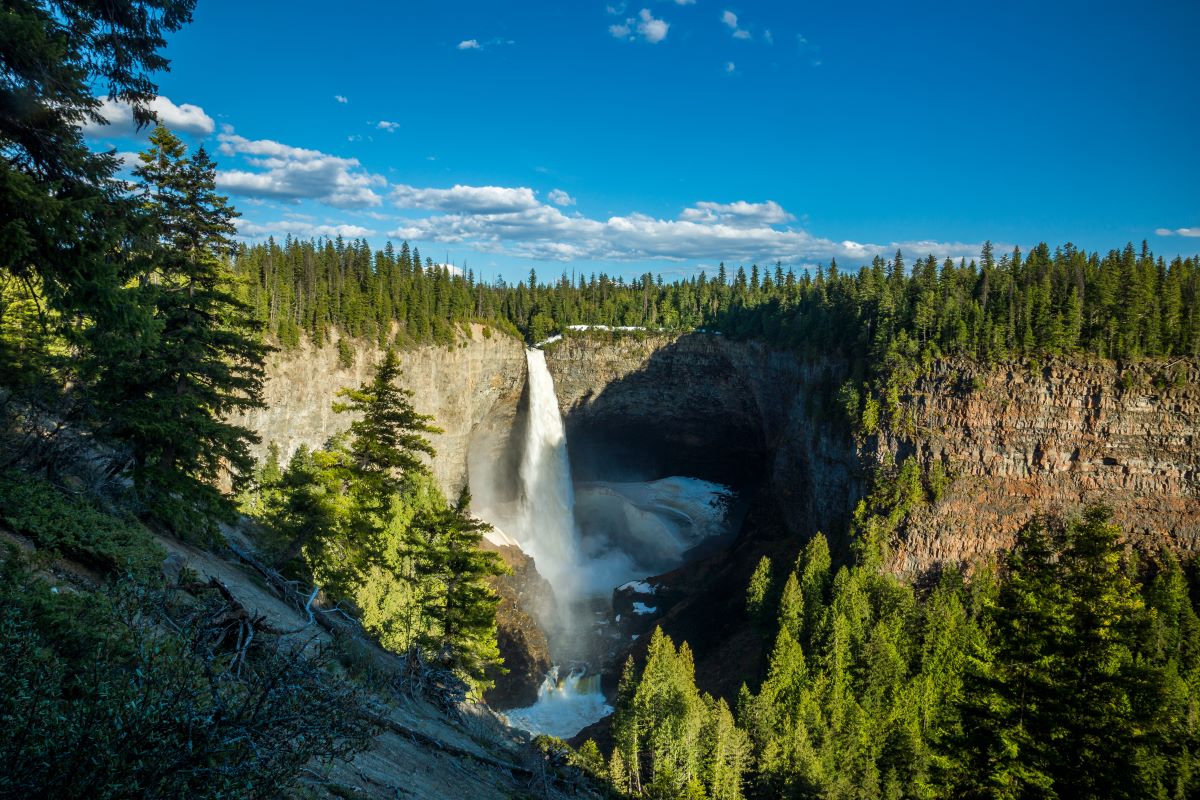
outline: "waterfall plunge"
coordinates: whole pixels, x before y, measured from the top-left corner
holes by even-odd
[[[540,574],[549,582],[556,596],[561,622],[567,623],[571,608],[579,599],[582,574],[581,554],[574,516],[574,499],[564,426],[544,351],[530,347],[527,351],[529,407],[525,441],[519,471],[521,494],[518,514],[521,522],[515,532],[522,549],[532,557]]]

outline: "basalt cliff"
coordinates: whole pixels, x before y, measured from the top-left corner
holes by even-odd
[[[547,359],[566,426],[575,480],[643,480],[686,474],[735,487],[744,517],[738,537],[657,581],[661,588],[653,620],[694,646],[701,683],[729,692],[760,656],[740,620],[747,576],[762,554],[790,560],[809,536],[823,530],[843,553],[849,515],[877,465],[914,456],[927,466],[940,461],[950,481],[939,500],[912,513],[893,544],[890,569],[919,579],[947,563],[965,563],[1010,548],[1020,527],[1037,512],[1070,511],[1092,501],[1111,505],[1132,542],[1144,549],[1200,550],[1200,364],[1194,361],[1124,365],[1071,359],[981,366],[963,362],[937,361],[901,399],[905,422],[868,437],[856,437],[834,399],[847,367],[836,359],[806,361],[764,345],[703,333],[679,335],[588,332],[546,345]],[[452,346],[427,346],[404,352],[404,381],[418,410],[433,415],[438,426],[432,470],[445,491],[452,496],[470,480],[473,464],[490,463],[503,473],[516,471],[511,445],[520,438],[526,378],[523,344],[476,326]],[[350,422],[329,409],[338,388],[363,383],[379,352],[356,346],[354,367],[340,368],[334,347],[277,354],[269,367],[265,409],[243,420],[287,454],[302,442],[316,447]],[[496,699],[502,706],[527,701],[547,657],[533,617],[522,605],[544,602],[544,589],[521,579],[530,566],[513,559],[517,575],[501,588],[506,602],[500,632],[508,656],[519,668]]]

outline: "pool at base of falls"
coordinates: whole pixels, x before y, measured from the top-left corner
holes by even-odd
[[[575,735],[588,726],[611,714],[614,710],[607,702],[600,688],[600,676],[576,671],[560,679],[557,665],[547,675],[539,689],[537,701],[531,706],[507,711],[505,715],[510,725],[537,735],[549,735],[564,739]]]

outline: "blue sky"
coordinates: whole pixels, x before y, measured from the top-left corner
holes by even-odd
[[[1012,2],[727,2],[720,0],[485,2],[328,3],[200,0],[193,23],[168,44],[173,70],[159,78],[161,118],[216,152],[222,185],[243,213],[241,233],[250,240],[272,234],[366,236],[376,245],[406,237],[428,256],[470,266],[483,277],[582,271],[686,273],[724,261],[856,264],[901,245],[909,255],[973,255],[985,238],[1005,245],[1066,242],[1101,250],[1144,239],[1167,256],[1200,252],[1200,47],[1200,2]],[[108,107],[114,125],[91,133],[98,147],[139,148],[118,107]]]

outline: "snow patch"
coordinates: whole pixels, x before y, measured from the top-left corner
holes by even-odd
[[[655,594],[655,587],[646,581],[630,581],[618,587],[618,591],[631,591],[638,594],[642,594],[651,595]]]
[[[491,530],[485,532],[484,537],[487,541],[497,546],[507,546],[521,549],[519,542],[499,528],[493,525]]]
[[[651,607],[641,602],[635,601],[632,609],[634,614],[643,615],[656,613],[657,609],[656,607]]]

